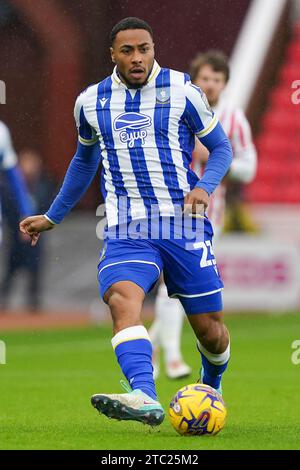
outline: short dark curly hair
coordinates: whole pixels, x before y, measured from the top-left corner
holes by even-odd
[[[139,18],[135,17],[128,17],[123,19],[115,25],[111,31],[110,36],[110,43],[112,47],[117,35],[120,31],[122,31],[130,29],[143,29],[147,31],[148,31],[152,38],[153,40],[153,31],[149,24],[145,21]]]

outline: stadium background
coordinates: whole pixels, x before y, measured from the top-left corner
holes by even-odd
[[[297,93],[300,77],[300,1],[276,0],[277,16],[273,22],[271,13],[263,26],[271,32],[264,45],[266,52],[256,75],[245,109],[253,129],[258,153],[258,176],[244,191],[243,211],[246,221],[241,230],[225,234],[216,249],[226,285],[225,304],[236,356],[225,383],[233,415],[226,431],[208,448],[299,448],[296,436],[300,418],[292,408],[292,398],[299,388],[299,366],[291,361],[293,342],[300,338],[300,322],[298,313],[300,302],[300,165],[299,161],[300,135],[300,106]],[[6,86],[6,104],[0,104],[0,117],[10,128],[16,150],[31,148],[40,152],[50,180],[60,183],[75,149],[76,133],[73,118],[73,106],[77,94],[89,84],[100,80],[111,72],[108,35],[113,25],[124,16],[140,16],[153,25],[158,63],[185,72],[196,53],[211,48],[220,49],[233,58],[250,11],[261,4],[273,4],[268,0],[190,0],[183,5],[179,0],[166,0],[161,6],[154,0],[143,3],[137,1],[65,0],[0,0],[0,42],[1,56],[0,79]],[[96,236],[96,208],[101,202],[97,179],[79,205],[59,228],[44,236],[46,249],[44,264],[41,310],[34,315],[27,312],[24,303],[25,275],[21,272],[17,275],[9,310],[0,312],[0,336],[7,344],[7,364],[1,368],[3,398],[0,419],[5,424],[0,443],[1,448],[131,448],[130,436],[124,441],[119,423],[109,426],[86,410],[88,421],[77,411],[74,418],[75,440],[69,439],[67,434],[72,432],[69,421],[73,410],[71,404],[65,408],[64,397],[70,383],[74,391],[71,402],[84,408],[89,395],[101,386],[100,374],[113,392],[118,384],[119,373],[110,350],[110,330],[107,310],[97,295],[96,269],[101,243]],[[182,448],[191,445],[174,440],[169,429],[159,442],[156,436],[145,434],[144,448]],[[186,325],[183,338],[184,354],[197,371],[197,359],[190,347],[191,333]],[[163,377],[158,382],[165,404],[183,383],[170,384]],[[95,442],[93,437],[102,426],[110,436],[111,428],[117,437],[113,445],[109,439]],[[23,408],[14,405],[20,391],[20,379],[28,401]],[[2,275],[8,239],[6,231],[0,254],[0,275]],[[46,387],[61,413],[57,421],[56,409],[42,398]],[[153,312],[153,295],[145,304],[145,318],[149,321]],[[259,50],[262,45],[252,32],[252,48]],[[54,333],[51,329],[61,327],[82,327]],[[258,436],[256,440],[246,433],[244,426]],[[243,380],[253,392],[253,397],[242,385]],[[101,355],[106,353],[107,363],[102,366]],[[27,329],[27,333],[14,333],[15,329]],[[47,415],[48,427],[40,424]],[[111,361],[111,372],[103,371]],[[256,393],[261,397],[260,407],[256,401]],[[278,423],[285,421],[280,434]],[[277,385],[273,381],[281,381],[282,389]],[[250,406],[245,411],[243,400]],[[32,402],[39,406],[34,412]],[[196,449],[201,444],[193,440]],[[129,431],[139,429],[134,425]]]

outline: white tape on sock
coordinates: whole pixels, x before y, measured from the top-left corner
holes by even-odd
[[[228,346],[224,352],[220,354],[214,354],[208,351],[204,347],[200,342],[198,339],[197,344],[198,349],[208,360],[208,361],[215,365],[222,365],[229,361],[230,355],[230,341],[228,345]]]
[[[144,326],[140,325],[132,327],[131,327],[124,329],[120,331],[113,337],[111,341],[114,350],[119,344],[120,344],[124,342],[130,341],[138,339],[145,339],[149,341],[150,341],[150,338],[147,330]]]

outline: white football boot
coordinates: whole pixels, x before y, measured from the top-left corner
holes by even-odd
[[[154,426],[161,424],[165,416],[164,411],[160,403],[138,389],[132,391],[123,381],[121,383],[128,393],[118,394],[96,394],[91,397],[91,403],[100,413],[106,415],[107,417],[119,420],[132,420],[137,421]]]

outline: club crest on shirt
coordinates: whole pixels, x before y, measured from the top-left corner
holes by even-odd
[[[127,112],[118,116],[114,121],[114,130],[118,132],[119,130],[119,138],[122,143],[127,143],[129,148],[133,148],[136,141],[140,141],[141,145],[144,145],[147,136],[147,132],[146,128],[152,125],[152,121],[150,117],[141,113],[135,112]]]
[[[170,88],[168,87],[164,88],[157,88],[156,91],[156,103],[159,104],[168,104],[170,101]]]

